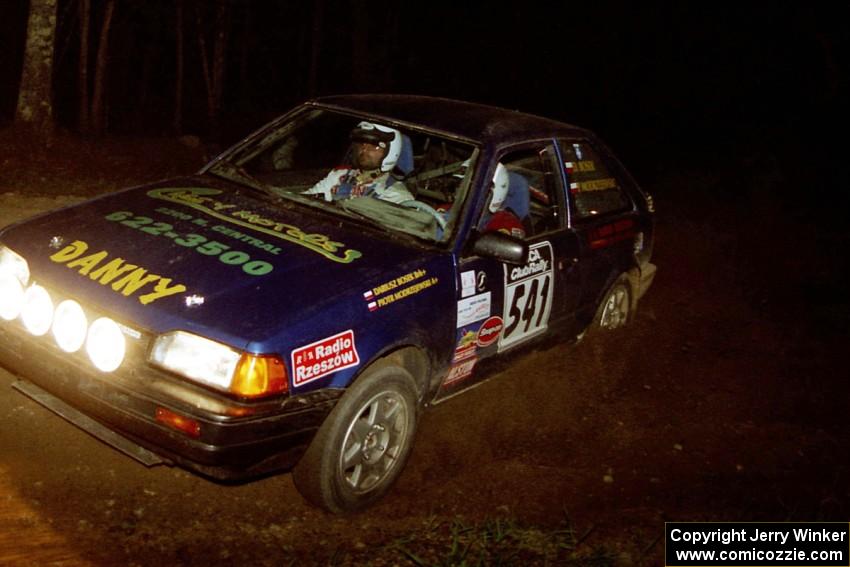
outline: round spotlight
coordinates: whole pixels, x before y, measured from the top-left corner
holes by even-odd
[[[2,274],[0,277],[0,317],[7,321],[12,321],[19,315],[24,296],[24,290],[19,280],[11,274]]]
[[[24,295],[23,302],[23,306],[21,310],[21,317],[25,327],[32,335],[41,336],[47,333],[51,326],[53,314],[53,303],[46,289],[38,285],[34,284],[27,289]]]
[[[58,305],[55,312],[52,330],[55,339],[60,348],[66,352],[71,353],[78,351],[85,342],[88,324],[87,319],[81,307],[76,301],[70,300],[65,300]]]
[[[103,317],[93,322],[89,329],[86,344],[86,350],[93,364],[100,370],[104,372],[111,372],[118,368],[122,362],[125,355],[125,339],[119,326],[109,318]]]

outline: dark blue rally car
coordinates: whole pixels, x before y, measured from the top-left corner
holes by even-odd
[[[238,479],[294,467],[294,482],[308,501],[335,512],[358,509],[379,499],[398,477],[411,450],[421,409],[476,385],[498,361],[546,339],[576,340],[590,330],[625,326],[652,280],[653,204],[610,151],[592,132],[548,119],[487,106],[427,97],[362,95],[323,98],[303,104],[221,154],[195,175],[116,192],[10,226],[0,232],[0,362],[20,377],[13,387],[145,464],[175,463],[216,479]]]

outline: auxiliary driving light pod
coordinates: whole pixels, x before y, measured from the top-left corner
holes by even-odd
[[[89,329],[86,344],[86,350],[92,363],[100,370],[104,372],[111,372],[117,369],[124,359],[126,347],[123,333],[117,323],[106,317],[101,317],[92,323]]]
[[[47,290],[41,286],[34,284],[25,291],[21,313],[21,318],[26,329],[34,336],[42,336],[47,333],[51,326],[54,308],[53,303]]]
[[[19,315],[24,296],[24,289],[19,280],[11,274],[0,274],[0,318],[8,321],[12,321]]]
[[[0,245],[0,274],[8,274],[14,277],[25,287],[29,282],[30,274],[28,265],[25,259],[5,246]]]
[[[69,353],[73,353],[79,350],[83,345],[86,339],[88,326],[88,322],[82,308],[76,301],[70,300],[65,300],[60,303],[55,312],[52,329],[55,340],[59,347],[64,351]]]

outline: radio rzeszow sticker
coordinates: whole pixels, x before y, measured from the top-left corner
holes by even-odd
[[[291,358],[293,373],[293,383],[295,387],[301,386],[335,372],[358,365],[360,361],[356,348],[353,330],[348,330],[338,334],[310,344],[292,351]]]
[[[505,277],[504,311],[503,316],[504,326],[499,341],[499,352],[540,334],[547,329],[554,292],[553,255],[551,244],[547,241],[530,246],[528,262],[520,266],[504,265]]]

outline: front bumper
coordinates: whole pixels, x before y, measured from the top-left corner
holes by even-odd
[[[129,341],[127,358],[121,368],[108,374],[97,371],[82,353],[69,355],[57,347],[50,336],[36,337],[29,335],[18,321],[0,321],[0,365],[97,423],[159,456],[163,461],[176,464],[216,479],[235,480],[290,468],[296,463],[341,394],[340,390],[324,390],[309,394],[262,402],[240,402],[188,382],[149,366],[145,360],[147,337]],[[165,409],[200,423],[200,433],[196,439],[156,421],[157,409]],[[82,423],[68,419],[111,445],[117,446]]]

